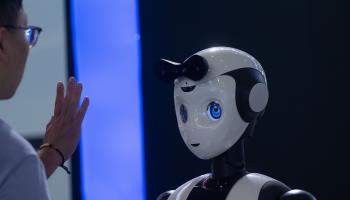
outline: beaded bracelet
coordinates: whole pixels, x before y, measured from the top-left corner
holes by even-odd
[[[46,143],[40,146],[40,150],[46,148],[50,148],[54,150],[59,154],[61,158],[61,162],[60,167],[64,169],[68,174],[72,174],[71,173],[68,168],[69,167],[64,166],[65,159],[63,153],[57,148],[56,148],[51,144]]]

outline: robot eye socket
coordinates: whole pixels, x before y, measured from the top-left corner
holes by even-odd
[[[215,121],[219,120],[222,114],[222,109],[219,103],[215,102],[211,102],[208,106],[207,111],[207,113],[210,119],[214,121]]]
[[[186,107],[182,104],[181,103],[180,109],[180,113],[181,119],[183,123],[186,123],[188,119],[188,113]]]

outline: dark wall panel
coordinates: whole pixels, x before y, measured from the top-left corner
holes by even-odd
[[[164,84],[155,79],[152,66],[158,58],[166,58],[177,61],[182,61],[191,54],[205,48],[219,45],[235,47],[250,53],[260,61],[266,72],[270,91],[270,101],[263,119],[258,125],[254,137],[247,144],[247,164],[249,171],[260,172],[280,180],[294,188],[302,188],[313,193],[320,199],[344,199],[348,187],[346,170],[350,168],[349,159],[349,99],[349,86],[348,41],[349,13],[344,1],[315,1],[305,0],[283,1],[276,0],[266,1],[253,0],[201,1],[178,0],[174,1],[154,0],[140,0],[141,31],[143,60],[143,82],[145,141],[148,200],[155,199],[157,195],[169,189],[174,189],[189,179],[209,171],[209,162],[200,160],[190,153],[182,141],[177,127],[173,103],[173,86]]]

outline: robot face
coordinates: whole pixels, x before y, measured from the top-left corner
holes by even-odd
[[[268,100],[268,92],[266,82],[266,77],[263,69],[258,61],[250,55],[237,49],[226,47],[215,47],[200,51],[190,57],[181,63],[177,63],[163,59],[158,62],[155,69],[159,79],[165,82],[171,82],[175,80],[174,96],[177,119],[180,132],[183,139],[188,148],[198,157],[202,159],[211,159],[225,152],[237,142],[244,133],[250,122],[254,121],[265,108]]]
[[[210,159],[219,155],[226,151],[236,143],[242,135],[249,124],[242,120],[237,109],[235,96],[236,84],[235,80],[231,77],[226,75],[221,75],[205,82],[200,83],[197,85],[192,85],[193,81],[184,77],[176,80],[175,83],[174,96],[177,121],[181,135],[187,147],[198,157],[202,159]],[[189,85],[185,87],[184,85]]]

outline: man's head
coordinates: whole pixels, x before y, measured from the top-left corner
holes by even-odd
[[[22,7],[22,0],[1,0],[0,3],[0,99],[9,99],[14,95],[17,88],[22,78],[27,57],[28,56],[29,46],[27,38],[26,39],[25,29],[21,29],[11,28],[12,27],[27,27],[27,17]]]

